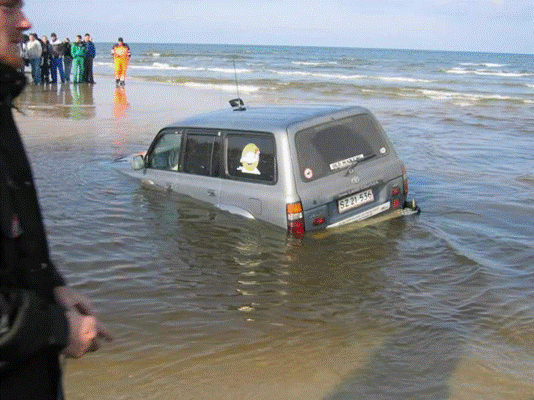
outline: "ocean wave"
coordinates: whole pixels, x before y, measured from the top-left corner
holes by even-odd
[[[308,66],[327,66],[338,65],[339,63],[334,61],[326,62],[316,62],[298,61],[293,61],[292,63],[293,65]]]
[[[487,63],[473,63],[468,62],[464,63],[460,63],[460,65],[465,66],[479,66],[489,68],[495,68],[504,67],[508,65],[508,64]]]
[[[98,66],[113,67],[113,63],[111,62],[94,61],[94,66]]]
[[[487,76],[510,77],[514,78],[519,77],[529,77],[534,76],[534,73],[511,72],[497,71],[492,71],[484,69],[473,70],[456,67],[445,71],[445,73],[452,74],[470,75],[468,74],[476,75]]]
[[[312,72],[298,71],[284,71],[270,70],[269,72],[277,75],[288,76],[296,76],[327,79],[346,80],[377,80],[386,82],[407,83],[432,83],[432,80],[408,77],[398,77],[376,76],[369,76],[356,74],[352,75],[338,74],[333,74]]]
[[[332,79],[350,80],[363,79],[368,78],[363,75],[353,75],[335,74],[319,73],[299,71],[287,71],[269,70],[269,72],[276,75],[289,76],[296,76],[317,78]]]
[[[232,74],[236,73],[239,74],[250,73],[253,71],[249,69],[235,69],[235,70],[232,68],[208,68],[207,70],[211,72],[224,73]]]
[[[221,90],[227,92],[236,92],[236,86],[232,84],[207,83],[193,82],[183,82],[178,84],[188,87],[196,89],[200,89]],[[256,92],[261,88],[256,86],[244,85],[239,85],[239,92],[251,93]]]
[[[399,99],[426,99],[441,102],[449,102],[461,106],[487,105],[492,103],[533,104],[534,100],[517,96],[510,96],[494,93],[487,93],[465,92],[443,89],[430,89],[397,85],[384,86],[379,83],[373,84],[367,81],[357,82],[351,82],[301,81],[297,80],[283,81],[268,79],[246,79],[239,82],[239,91],[245,93],[267,92],[276,93],[288,93],[295,97],[299,93],[309,95],[313,94],[314,98],[344,98],[369,97]],[[234,93],[236,89],[235,84],[232,79],[198,78],[187,76],[175,76],[171,78],[156,75],[149,77],[140,77],[144,80],[163,82],[170,84],[184,86],[189,88],[220,91]]]
[[[374,79],[376,79],[388,82],[396,82],[403,83],[401,82],[410,83],[431,83],[435,81],[424,79],[413,78],[403,77],[377,77]]]
[[[132,65],[131,63],[129,68],[140,70],[163,70],[186,71],[205,71],[206,69],[202,67],[195,68],[191,67],[173,66],[167,63],[160,63],[156,62],[151,65]]]
[[[140,65],[130,64],[129,68],[140,70],[157,70],[180,71],[205,71],[217,73],[234,74],[234,73],[241,74],[250,73],[254,71],[247,69],[220,68],[195,67],[181,66],[175,66],[168,63],[160,62],[155,62],[150,65]],[[98,66],[113,67],[113,63],[109,62],[95,62],[95,65]]]
[[[433,100],[441,100],[452,101],[467,102],[467,104],[494,101],[505,101],[525,104],[529,102],[530,100],[517,97],[500,95],[501,94],[490,94],[468,93],[448,91],[422,89],[418,91],[425,96]]]

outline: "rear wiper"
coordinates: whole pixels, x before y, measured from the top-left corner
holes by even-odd
[[[374,154],[370,154],[368,155],[363,157],[356,160],[347,167],[347,171],[345,175],[346,176],[350,175],[350,174],[354,173],[354,172],[353,168],[358,164],[362,162],[370,159],[375,157],[375,155]]]

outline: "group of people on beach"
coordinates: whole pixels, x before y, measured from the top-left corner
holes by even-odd
[[[21,44],[21,55],[25,62],[31,69],[32,83],[36,85],[52,83],[67,83],[71,81],[71,71],[72,73],[72,82],[76,84],[83,83],[94,84],[93,63],[96,56],[96,48],[90,34],[86,33],[84,37],[77,35],[73,44],[67,36],[62,42],[55,33],[51,33],[50,39],[45,35],[40,37],[35,33],[30,33]],[[121,36],[111,50],[114,60],[114,69],[117,86],[124,86],[125,82],[126,72],[131,54],[130,49]]]
[[[96,49],[90,34],[86,34],[83,40],[81,35],[77,35],[74,43],[71,43],[68,37],[62,41],[58,39],[56,33],[51,33],[50,39],[45,35],[40,37],[35,33],[29,33],[28,40],[21,44],[21,54],[27,65],[31,66],[32,81],[34,85],[53,83],[58,83],[58,78],[61,83],[70,82],[72,70],[72,82],[76,84],[80,83],[84,83],[94,84],[93,69],[93,61],[96,56]]]

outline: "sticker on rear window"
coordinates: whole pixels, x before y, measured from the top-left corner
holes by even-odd
[[[260,151],[258,147],[253,143],[249,143],[244,147],[240,161],[242,165],[236,169],[243,173],[250,174],[261,175],[260,171],[257,168],[259,164],[260,156]]]
[[[312,169],[308,168],[307,168],[304,170],[304,174],[305,178],[309,180],[313,178],[313,173]]]
[[[364,158],[364,154],[359,154],[359,155],[343,160],[330,164],[330,169],[333,170],[341,169],[350,166],[356,162]]]

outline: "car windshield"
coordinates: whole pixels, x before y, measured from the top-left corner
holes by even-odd
[[[380,126],[371,116],[364,114],[356,116],[311,128],[298,132],[295,139],[301,176],[304,182],[309,182],[333,174],[356,164],[375,157],[385,145]]]

